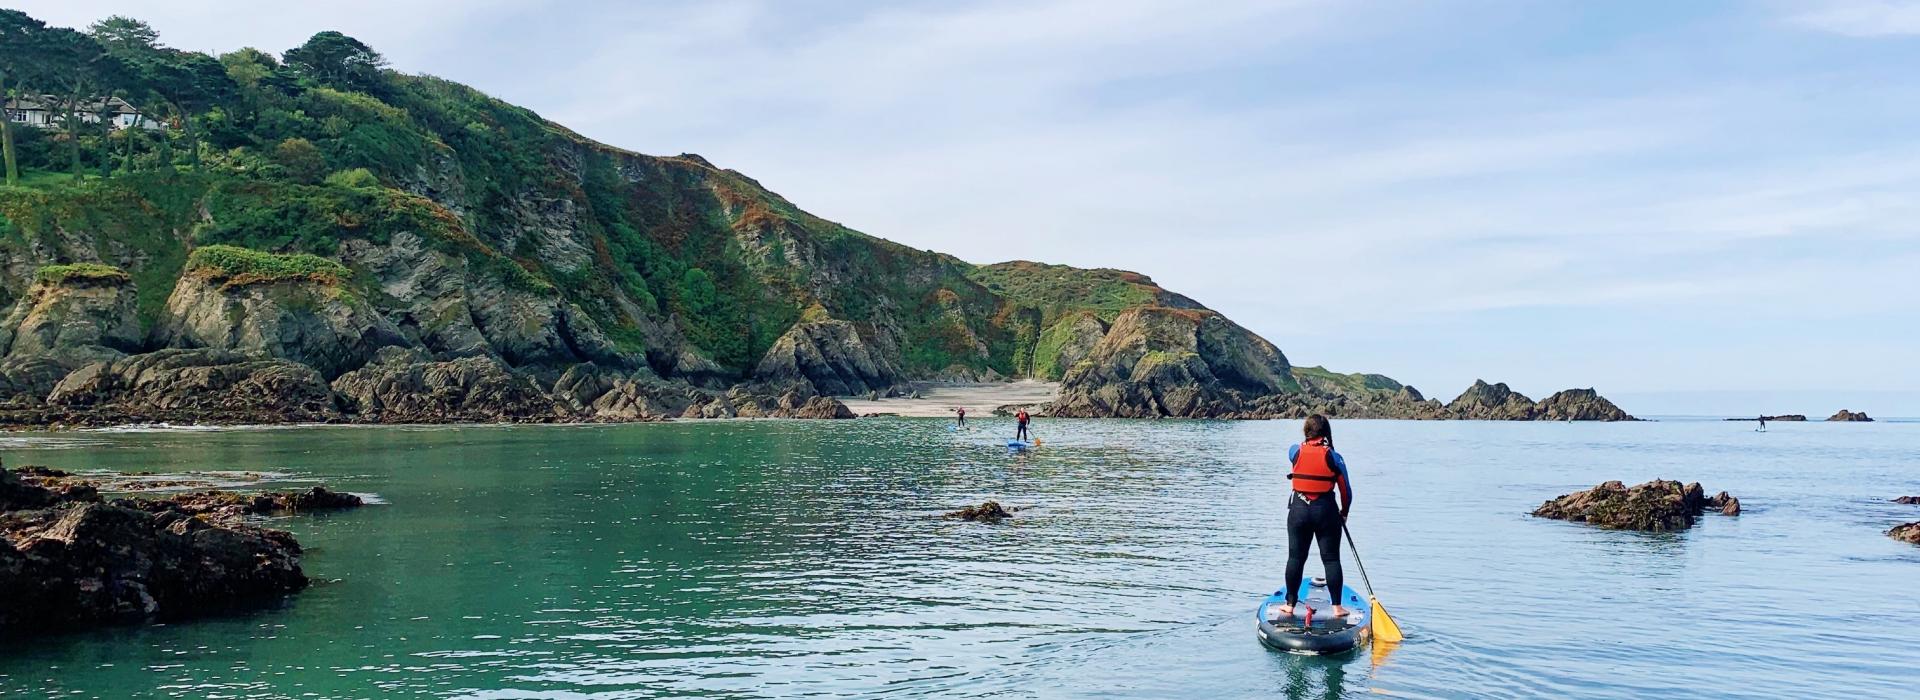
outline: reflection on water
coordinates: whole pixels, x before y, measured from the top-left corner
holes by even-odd
[[[739,421],[635,426],[453,427],[109,432],[0,441],[7,463],[124,471],[273,473],[385,498],[389,506],[279,520],[309,545],[308,572],[327,582],[270,611],[184,624],[91,632],[0,648],[0,695],[102,697],[359,697],[610,698],[847,695],[1066,697],[1421,697],[1898,695],[1918,663],[1920,550],[1880,535],[1896,518],[1920,519],[1876,499],[1920,491],[1920,425],[1803,425],[1753,433],[1710,422],[1619,425],[1337,422],[1359,494],[1352,525],[1374,582],[1409,640],[1331,659],[1271,653],[1255,640],[1251,610],[1277,584],[1284,556],[1282,455],[1298,428],[1292,423],[1045,421],[1045,446],[1010,456],[1003,446],[1011,421],[979,420],[975,431],[949,431],[941,419],[838,422]],[[1526,517],[1544,499],[1613,478],[1633,483],[1656,477],[1691,479],[1741,497],[1748,516],[1709,516],[1692,531],[1649,536]],[[1025,509],[1001,525],[947,521],[939,513],[990,499]],[[1823,617],[1818,631],[1782,623],[1824,599],[1844,597],[1848,613]],[[1808,492],[1804,473],[1815,455],[1830,486]]]

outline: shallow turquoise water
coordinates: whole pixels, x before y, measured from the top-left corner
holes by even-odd
[[[308,573],[325,582],[275,609],[219,620],[82,633],[0,648],[0,695],[15,697],[371,698],[375,697],[586,698],[838,696],[1039,697],[1648,697],[1894,696],[1914,693],[1920,647],[1920,550],[1880,534],[1894,523],[1920,519],[1920,508],[1885,501],[1920,492],[1920,424],[1776,424],[1765,434],[1730,423],[1539,424],[1336,421],[1337,442],[1353,466],[1359,497],[1352,527],[1376,587],[1411,639],[1388,652],[1327,659],[1272,654],[1254,640],[1252,607],[1277,585],[1284,553],[1279,460],[1297,432],[1296,422],[1042,421],[1042,449],[1009,457],[997,422],[957,434],[937,420],[873,419],[847,422],[705,422],[601,427],[355,428],[76,434],[0,438],[6,463],[132,470],[271,469],[385,499],[386,506],[280,520],[309,546]],[[1634,483],[1655,477],[1688,479],[1741,496],[1748,513],[1669,535],[1610,532],[1526,516],[1541,500],[1614,477]],[[1029,508],[1001,526],[944,521],[937,513],[990,498]]]

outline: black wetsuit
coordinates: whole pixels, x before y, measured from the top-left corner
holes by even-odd
[[[1317,541],[1331,599],[1338,600],[1344,584],[1343,570],[1340,560],[1340,547],[1342,532],[1342,519],[1335,495],[1331,491],[1309,501],[1298,492],[1290,494],[1287,512],[1288,558],[1285,574],[1290,605],[1299,601],[1309,546]]]

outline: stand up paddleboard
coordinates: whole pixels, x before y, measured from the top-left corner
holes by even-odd
[[[1366,644],[1371,637],[1368,603],[1351,586],[1343,586],[1342,603],[1350,614],[1337,620],[1331,614],[1332,602],[1324,580],[1315,578],[1306,587],[1306,593],[1296,605],[1293,616],[1282,617],[1279,608],[1286,603],[1286,589],[1278,590],[1256,608],[1257,634],[1263,644],[1276,650],[1305,655],[1339,654]],[[1313,611],[1309,619],[1308,609]]]
[[[1009,440],[1006,444],[1007,449],[1010,451],[1025,451],[1030,447],[1030,443],[1018,440]]]

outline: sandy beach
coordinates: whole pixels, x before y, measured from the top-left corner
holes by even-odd
[[[974,383],[933,383],[917,385],[923,398],[887,398],[876,401],[863,397],[841,397],[841,401],[858,414],[880,413],[911,417],[944,417],[953,415],[955,408],[965,407],[970,415],[987,416],[997,407],[1009,404],[1030,404],[1051,401],[1059,383],[1025,380],[1012,382]]]

